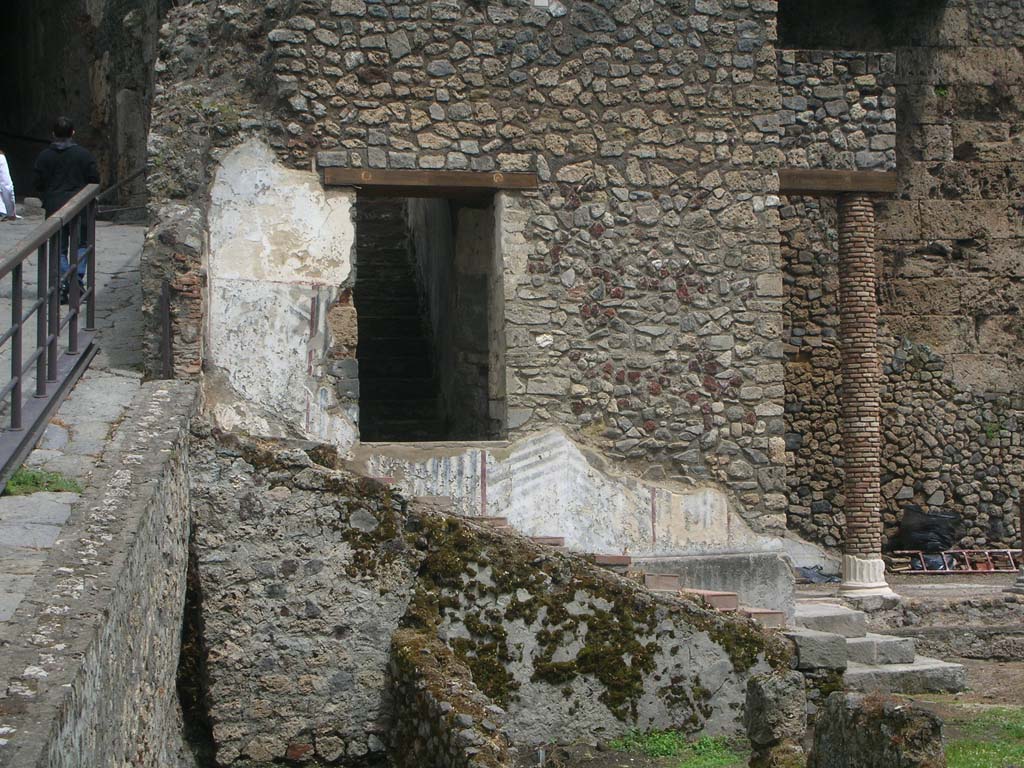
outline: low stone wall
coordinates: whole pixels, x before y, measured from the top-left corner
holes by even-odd
[[[796,168],[822,168],[852,170],[894,170],[896,165],[896,92],[895,85],[896,59],[894,54],[813,50],[779,50],[776,55],[782,108],[779,113],[781,148],[786,156],[786,166]]]
[[[785,641],[748,620],[708,610],[694,601],[656,596],[639,585],[572,556],[536,544],[512,531],[495,531],[432,508],[421,500],[407,504],[390,489],[335,469],[331,450],[308,444],[257,443],[197,426],[193,443],[192,496],[209,673],[209,704],[218,764],[241,766],[299,758],[349,765],[383,758],[393,723],[387,673],[393,661],[387,640],[401,626],[438,638],[468,670],[479,692],[507,712],[506,731],[518,746],[573,741],[601,733],[611,737],[634,728],[683,728],[691,732],[738,733],[747,677],[772,668],[789,668],[791,652]]]
[[[505,714],[503,710],[490,702],[473,683],[469,668],[459,661],[448,647],[429,634],[410,630],[399,630],[392,638],[391,678],[393,707],[390,752],[395,768],[501,768],[511,766],[514,753],[501,729]]]
[[[1011,593],[1000,593],[976,597],[904,599],[896,606],[868,614],[871,631],[914,638],[919,653],[940,658],[956,657],[1008,661],[1024,661],[1024,596]]]
[[[0,628],[0,734],[0,766],[7,768],[60,768],[144,766],[171,768],[188,765],[175,686],[185,589],[189,528],[187,427],[195,399],[195,387],[180,382],[153,382],[142,386],[93,478],[92,487],[76,507],[31,590],[11,620]]]

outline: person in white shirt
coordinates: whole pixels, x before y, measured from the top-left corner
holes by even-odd
[[[0,218],[11,221],[16,220],[15,191],[4,152],[0,149]]]

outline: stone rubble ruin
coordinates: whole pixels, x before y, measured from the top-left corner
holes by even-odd
[[[878,632],[876,615],[913,623],[886,580],[885,562],[906,507],[954,515],[960,547],[1020,547],[1023,221],[1018,131],[1024,109],[1024,11],[1013,0],[910,0],[889,6],[865,0],[317,0],[145,3],[118,21],[113,2],[81,2],[94,36],[57,59],[74,109],[90,103],[89,136],[112,132],[101,159],[110,177],[124,180],[144,153],[146,201],[151,222],[141,263],[147,374],[196,381],[202,402],[186,447],[192,598],[201,594],[204,738],[220,765],[370,764],[413,744],[397,764],[505,765],[546,744],[657,727],[734,734],[745,721],[763,764],[803,761],[796,726],[765,718],[774,696],[790,708],[829,707],[839,731],[820,730],[822,745],[872,707],[833,690],[961,690],[965,669],[918,653],[957,644]],[[840,574],[843,604],[795,599],[792,564]],[[32,0],[0,34],[41,34],[53,1]],[[52,96],[36,94],[30,115],[0,116],[0,134],[32,135]],[[1010,626],[1019,602],[989,608]]]

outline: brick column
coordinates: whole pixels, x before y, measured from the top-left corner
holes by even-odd
[[[842,591],[849,596],[892,594],[884,578],[884,564],[881,558],[880,471],[881,449],[880,409],[880,369],[877,345],[878,321],[874,203],[867,193],[840,194],[837,205],[839,217],[839,298],[842,385],[841,407],[845,478],[844,488],[846,520]]]

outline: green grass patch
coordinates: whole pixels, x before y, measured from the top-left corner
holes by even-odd
[[[41,491],[56,492],[70,492],[81,493],[83,488],[75,481],[64,477],[58,473],[19,468],[8,481],[3,493],[10,496],[26,495]]]
[[[634,731],[623,737],[612,742],[612,747],[620,751],[637,752],[653,758],[679,758],[665,764],[677,768],[743,768],[747,763],[748,754],[725,739],[708,737],[702,737],[695,741],[689,741],[684,734],[672,731],[655,731],[644,733]]]
[[[946,749],[949,768],[1011,768],[1024,765],[1024,708],[989,707],[982,709],[970,709],[950,719],[949,725],[954,726],[958,732],[957,737],[949,739]]]

